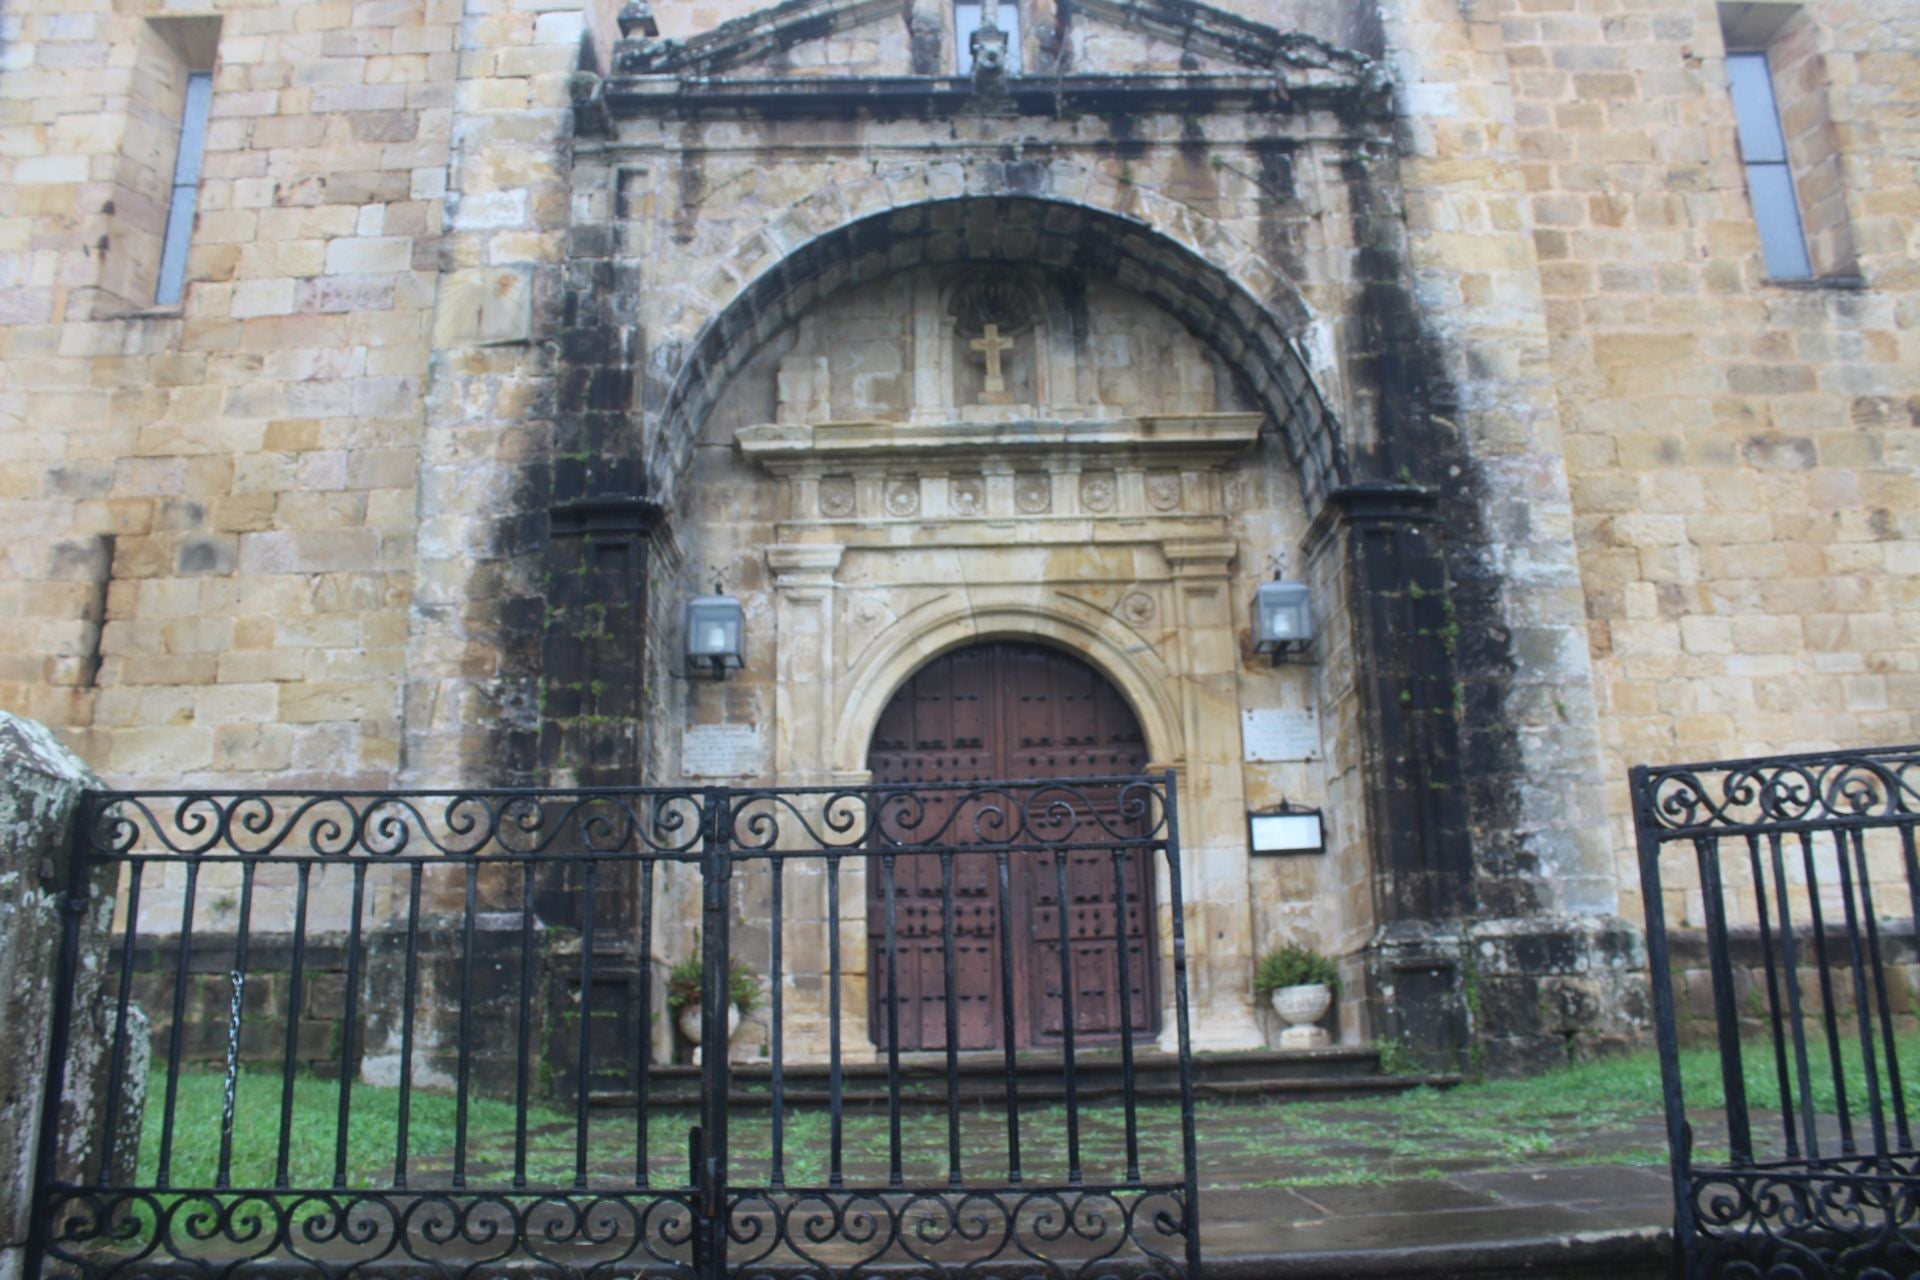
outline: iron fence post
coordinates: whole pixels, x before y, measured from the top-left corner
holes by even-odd
[[[1186,1247],[1188,1280],[1199,1280],[1203,1269],[1198,1202],[1199,1188],[1187,962],[1177,796],[1177,774],[1170,768],[1163,773],[1166,832],[1165,854],[1168,865],[1179,1065],[1183,1172],[1186,1207]]]
[[[1670,976],[1670,958],[1659,864],[1660,851],[1649,767],[1640,764],[1631,768],[1629,777],[1647,929],[1648,965],[1655,1014],[1656,1038],[1660,1061],[1674,1203],[1673,1272],[1677,1277],[1693,1274],[1691,1201],[1689,1191],[1690,1157],[1679,1064],[1676,1013]]]
[[[702,1137],[701,1218],[705,1224],[705,1250],[700,1262],[705,1280],[722,1280],[726,1274],[728,1224],[727,1155],[729,1016],[731,1006],[729,936],[731,856],[730,852],[731,788],[708,788],[705,797],[708,824],[702,863]]]
[[[85,834],[92,829],[93,792],[83,792],[75,806],[65,889],[61,901],[61,934],[50,1015],[48,1051],[32,1197],[32,1219],[24,1262],[24,1276],[34,1280],[41,1276],[54,1225],[49,1193],[58,1175],[58,1153],[66,1074],[71,1048],[72,1019],[81,926],[88,906],[86,862],[83,853]],[[111,1126],[118,1118],[107,1114],[101,1121]],[[102,1169],[103,1183],[109,1174]]]

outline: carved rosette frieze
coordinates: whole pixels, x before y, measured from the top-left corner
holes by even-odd
[[[1080,505],[1083,511],[1099,514],[1113,510],[1116,504],[1118,489],[1114,473],[1110,471],[1095,471],[1082,474],[1079,487]]]
[[[949,480],[949,509],[955,515],[965,517],[983,514],[986,506],[984,481],[980,476],[957,476]]]
[[[1106,419],[917,422],[867,421],[763,424],[738,428],[735,440],[742,456],[786,482],[792,519],[780,536],[804,541],[806,525],[873,523],[873,529],[833,535],[898,545],[900,524],[925,523],[934,541],[998,547],[1020,542],[1085,539],[1087,521],[1125,524],[1128,534],[1110,527],[1101,538],[1218,538],[1226,533],[1221,491],[1231,469],[1257,440],[1262,417],[1249,412]]]
[[[1052,487],[1050,475],[1034,472],[1016,475],[1014,492],[1016,508],[1022,513],[1031,515],[1048,513],[1051,509]]]
[[[819,483],[819,511],[823,517],[838,519],[852,517],[856,508],[856,492],[853,477],[844,475],[825,476]]]
[[[1182,482],[1178,472],[1155,471],[1147,474],[1145,487],[1148,504],[1156,511],[1173,511],[1181,505],[1182,493]]]
[[[916,479],[908,477],[891,479],[887,485],[884,498],[887,515],[898,518],[909,518],[918,514],[921,506],[919,485]]]

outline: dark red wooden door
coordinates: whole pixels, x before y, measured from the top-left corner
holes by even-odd
[[[1060,953],[1063,913],[1071,961],[1076,1039],[1115,1039],[1121,1032],[1119,957],[1128,958],[1135,1035],[1156,1030],[1151,866],[1139,852],[1125,857],[1126,911],[1118,908],[1113,858],[1108,850],[1079,850],[1069,856],[1063,912],[1059,869],[1050,853],[1016,852],[1009,856],[1009,930],[1001,930],[997,861],[992,854],[967,854],[954,857],[955,990],[959,1048],[999,1047],[1003,1033],[1000,947],[1013,948],[1015,1036],[1022,1046],[1054,1044],[1061,1039]],[[1132,775],[1146,767],[1146,746],[1136,718],[1114,687],[1083,661],[1034,643],[996,642],[959,650],[927,664],[898,690],[880,719],[870,746],[869,767],[879,784]],[[917,856],[894,860],[899,1042],[903,1050],[945,1049],[944,881],[940,858]],[[878,857],[868,873],[870,1022],[877,1042],[886,1044],[885,881]],[[1118,800],[1109,788],[1096,801],[1111,814]],[[947,816],[936,808],[926,815],[931,826]]]

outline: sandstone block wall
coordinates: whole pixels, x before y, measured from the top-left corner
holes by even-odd
[[[718,158],[698,173],[676,163],[702,140],[666,129],[641,148],[576,147],[569,74],[617,38],[607,0],[316,0],[294,5],[238,0],[198,13],[143,0],[95,11],[60,0],[18,0],[0,18],[0,704],[46,720],[112,781],[137,785],[360,785],[515,776],[538,768],[542,689],[529,656],[548,597],[541,540],[554,471],[576,450],[569,405],[615,403],[596,381],[657,361],[812,226],[1003,181],[999,164],[923,155],[922,126],[898,122],[825,140],[793,124],[757,134],[783,166],[715,124]],[[1479,629],[1462,639],[1465,754],[1525,769],[1483,773],[1511,833],[1476,849],[1489,873],[1549,885],[1565,908],[1635,914],[1626,765],[1920,737],[1920,132],[1920,3],[1810,0],[1781,32],[1777,77],[1820,278],[1795,284],[1765,278],[1736,142],[1717,7],[1606,0],[1395,0],[1381,7],[1234,0],[1236,12],[1377,52],[1399,79],[1391,148],[1301,133],[1299,182],[1246,122],[1221,123],[1205,154],[1177,130],[1123,137],[1098,120],[1026,120],[1017,127],[1052,146],[1108,148],[1050,169],[1059,188],[1172,228],[1211,215],[1252,252],[1234,269],[1292,283],[1311,363],[1363,448],[1402,388],[1443,382],[1433,478],[1482,513],[1454,588]],[[150,306],[179,75],[211,39],[214,108],[183,305]],[[593,339],[631,348],[596,364],[574,354],[599,276],[574,267],[643,258]],[[665,35],[703,31],[752,7],[743,0],[659,4]],[[1358,809],[1355,743],[1337,740],[1328,795]],[[990,155],[1005,122],[987,121],[941,143]],[[1359,918],[1369,886],[1346,877],[1337,888]],[[1410,279],[1405,315],[1373,306]],[[1301,895],[1266,870],[1263,896]]]
[[[490,69],[507,52],[463,22],[458,0],[232,4],[193,20],[214,29],[214,96],[183,304],[153,308],[157,250],[152,202],[165,200],[178,124],[165,118],[166,47],[149,19],[172,21],[177,9],[147,2],[96,10],[42,0],[8,6],[0,84],[0,529],[0,703],[48,721],[115,781],[178,784],[213,780],[379,783],[395,769],[417,506],[415,482],[457,76],[464,60]]]
[[[1798,284],[1766,279],[1736,140],[1716,7],[1514,0],[1481,7],[1480,37],[1506,49],[1529,228],[1545,305],[1607,760],[1612,843],[1629,898],[1638,900],[1624,774],[1630,763],[1724,758],[1787,750],[1906,743],[1920,736],[1920,227],[1920,134],[1912,125],[1920,88],[1920,6],[1821,0],[1803,6],[1774,66],[1791,132],[1817,114],[1829,119],[1857,280],[1829,249],[1814,260],[1833,275]]]

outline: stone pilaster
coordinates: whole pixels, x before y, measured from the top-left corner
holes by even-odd
[[[831,723],[830,695],[834,686],[833,627],[834,576],[846,549],[838,544],[770,545],[766,556],[774,577],[776,604],[776,635],[772,640],[776,669],[774,768],[778,786],[801,786],[828,783],[831,764],[822,727]]]
[[[1194,1018],[1191,1032],[1196,1049],[1223,1050],[1263,1047],[1265,1041],[1255,1021],[1252,1002],[1253,926],[1245,832],[1246,809],[1239,737],[1238,646],[1234,631],[1229,569],[1237,548],[1231,540],[1183,540],[1164,543],[1163,551],[1171,567],[1178,632],[1176,663],[1181,682],[1181,705],[1187,749],[1180,799],[1183,886]]]

